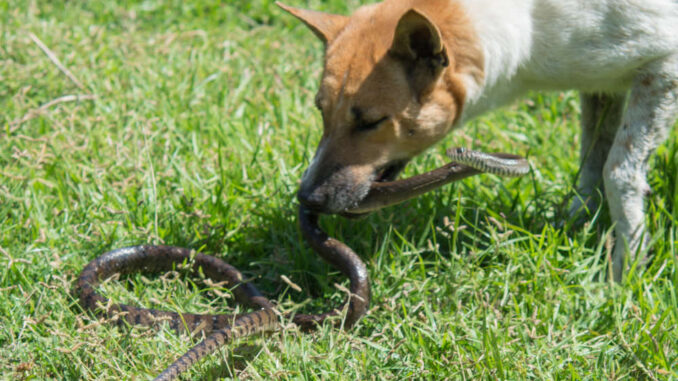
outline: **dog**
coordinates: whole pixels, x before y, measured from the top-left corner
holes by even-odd
[[[323,117],[323,134],[311,164],[303,174],[297,198],[310,209],[323,213],[340,213],[361,201],[374,181],[393,180],[409,160],[445,137],[449,132],[486,111],[505,105],[529,91],[577,90],[581,93],[581,169],[578,187],[580,198],[571,203],[572,214],[584,209],[596,210],[598,193],[606,198],[615,233],[611,275],[619,282],[635,255],[646,252],[643,201],[649,190],[646,177],[648,159],[657,146],[666,140],[678,114],[678,0],[388,0],[358,8],[351,17],[295,8],[279,3],[280,7],[301,20],[325,45],[324,69],[315,102]]]

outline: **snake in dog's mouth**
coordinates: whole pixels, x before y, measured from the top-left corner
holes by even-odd
[[[82,307],[118,321],[140,325],[155,325],[165,320],[172,329],[193,333],[202,332],[206,337],[178,359],[160,374],[155,380],[173,380],[202,358],[230,341],[256,333],[278,329],[282,319],[289,319],[304,330],[311,330],[332,316],[343,317],[333,320],[336,324],[350,329],[367,311],[370,301],[370,284],[366,265],[351,248],[323,232],[318,225],[318,215],[300,205],[298,215],[301,232],[314,251],[350,280],[349,295],[345,305],[322,313],[279,316],[273,303],[262,295],[252,283],[247,282],[238,270],[218,258],[195,252],[189,249],[167,246],[136,246],[110,251],[91,261],[82,271],[77,281],[76,290]],[[142,308],[121,304],[112,303],[96,291],[96,286],[103,280],[115,274],[128,274],[136,272],[155,273],[171,270],[185,263],[193,271],[202,271],[205,276],[216,282],[224,282],[225,286],[231,289],[237,301],[254,309],[252,313],[232,315],[223,314],[219,315],[180,313]],[[343,212],[344,216],[356,216],[402,202],[452,182],[483,172],[506,176],[520,176],[529,172],[529,164],[523,157],[509,154],[492,154],[458,148],[447,152],[452,162],[432,171],[402,180],[374,182],[367,196],[357,205]]]

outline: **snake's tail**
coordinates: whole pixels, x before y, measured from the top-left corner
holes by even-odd
[[[178,376],[206,356],[225,344],[239,338],[246,337],[253,334],[273,330],[278,326],[278,320],[275,312],[271,309],[265,308],[240,317],[235,320],[232,325],[217,331],[212,334],[189,350],[179,358],[154,379],[156,381],[168,381],[177,379]]]

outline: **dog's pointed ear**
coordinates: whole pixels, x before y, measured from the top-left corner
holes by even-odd
[[[330,14],[321,12],[296,8],[288,6],[280,2],[276,2],[275,4],[300,20],[309,27],[318,38],[326,45],[335,38],[344,27],[348,21],[348,17],[341,15]]]
[[[441,68],[449,65],[449,59],[443,42],[441,33],[437,26],[427,17],[414,9],[411,9],[400,18],[396,28],[392,45],[390,49],[390,53],[402,59],[412,61],[425,60],[434,68]]]

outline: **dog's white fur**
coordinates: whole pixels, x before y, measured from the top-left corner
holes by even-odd
[[[586,92],[620,93],[629,89],[638,71],[651,62],[676,54],[678,47],[678,2],[670,0],[486,0],[462,0],[474,24],[485,54],[485,82],[473,91],[472,87],[464,109],[467,119],[486,110],[503,104],[530,90],[576,89]]]
[[[616,239],[613,260],[614,279],[622,279],[626,252],[635,253],[644,247],[644,224],[643,199],[649,188],[646,181],[647,162],[650,155],[667,137],[678,113],[678,1],[672,0],[461,0],[476,28],[485,55],[485,79],[481,84],[468,79],[468,93],[461,122],[468,120],[492,108],[503,105],[530,90],[553,90],[576,89],[582,92],[582,168],[579,193],[590,201],[602,184],[615,227]],[[571,206],[574,213],[584,205],[578,200]],[[588,208],[596,204],[589,201]]]

